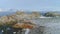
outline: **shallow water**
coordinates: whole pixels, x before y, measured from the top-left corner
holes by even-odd
[[[45,34],[60,34],[60,18],[39,18],[41,19],[37,19],[33,20],[37,25],[44,26],[46,27],[44,33]],[[40,33],[35,33],[38,34]]]

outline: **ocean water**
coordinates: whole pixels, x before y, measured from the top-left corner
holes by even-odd
[[[14,14],[16,12],[0,12],[0,16],[11,15],[9,14]]]
[[[44,26],[45,28],[44,32],[42,33],[45,34],[60,34],[60,17],[58,18],[41,18],[33,20],[36,24],[40,26]],[[36,33],[37,31],[36,32],[35,30],[35,34],[39,34],[41,33]],[[37,30],[39,30],[38,28]],[[33,34],[33,32],[31,33]]]

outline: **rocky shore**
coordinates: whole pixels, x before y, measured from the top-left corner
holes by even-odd
[[[30,29],[30,31],[29,34],[54,34],[55,33],[55,31],[59,33],[57,29],[58,29],[58,27],[59,25],[56,24],[60,24],[60,21],[59,22],[60,18],[56,18],[55,16],[54,18],[48,17],[48,18],[47,17],[41,17],[41,14],[37,12],[32,12],[31,14],[28,14],[24,12],[20,12],[19,11],[15,13],[10,15],[2,16],[2,17],[0,17],[0,31],[2,31],[3,30],[4,31],[3,34],[13,34],[14,32],[15,34],[20,34],[21,33],[21,34],[25,34],[25,32],[27,28]],[[11,28],[9,29],[9,28]],[[24,30],[24,29],[26,29]],[[41,17],[41,18],[40,17]],[[57,28],[56,27],[57,27]],[[7,30],[8,29],[8,30]],[[55,29],[56,29],[56,30]],[[60,30],[60,29],[59,29]],[[12,31],[12,32],[11,31]],[[9,32],[9,33],[8,32]],[[11,32],[11,33],[10,32]]]

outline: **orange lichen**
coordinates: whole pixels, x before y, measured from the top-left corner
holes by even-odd
[[[26,29],[27,28],[32,29],[33,27],[33,25],[29,24],[22,23],[18,23],[14,25],[13,24],[13,28],[19,28]]]

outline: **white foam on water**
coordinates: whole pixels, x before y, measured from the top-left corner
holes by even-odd
[[[41,16],[41,17],[38,18],[51,18],[53,17],[48,17]]]
[[[16,34],[16,32],[12,32],[15,34]]]
[[[4,32],[3,29],[2,32]]]
[[[25,33],[25,34],[29,34],[30,30],[31,29],[26,28],[28,29],[24,29],[26,30]]]

